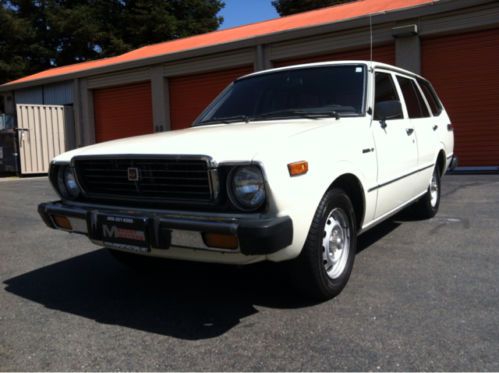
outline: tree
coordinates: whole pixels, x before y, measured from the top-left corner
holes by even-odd
[[[223,6],[222,2],[218,0],[184,0],[168,1],[146,0],[129,0],[124,12],[124,25],[122,38],[134,48],[148,44],[161,42],[167,40],[176,39],[198,34],[209,32],[217,29],[223,20],[217,14]]]
[[[32,30],[29,23],[21,19],[17,18],[7,10],[0,6],[0,82],[4,82],[10,79],[15,79],[20,77],[27,71],[29,71],[30,64],[29,57],[30,42],[33,36]]]
[[[276,9],[280,16],[285,16],[316,9],[349,2],[353,1],[355,0],[273,0],[272,4]]]
[[[106,57],[114,56],[147,45],[216,30],[224,20],[216,15],[224,5],[223,0],[0,0],[0,83],[49,68]]]

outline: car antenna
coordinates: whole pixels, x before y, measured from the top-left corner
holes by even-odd
[[[370,40],[369,44],[370,52],[370,67],[369,65],[370,72],[373,72],[374,71],[373,66],[373,36],[372,17],[372,13],[370,13],[369,16],[369,28]],[[370,106],[367,111],[368,114],[372,116],[373,110]]]
[[[370,41],[370,57],[371,67],[372,69],[373,55],[373,35],[372,18],[372,14],[369,14],[369,23]]]

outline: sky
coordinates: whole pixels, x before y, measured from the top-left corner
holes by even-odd
[[[225,7],[220,11],[219,15],[224,17],[224,21],[220,28],[220,29],[224,29],[242,25],[280,17],[272,5],[270,0],[225,0]]]

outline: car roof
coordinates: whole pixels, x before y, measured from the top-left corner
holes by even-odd
[[[341,65],[351,65],[353,64],[358,65],[362,64],[375,69],[379,68],[396,72],[411,76],[417,78],[426,79],[421,76],[413,72],[403,69],[399,67],[384,63],[375,61],[363,60],[341,60],[339,61],[329,61],[309,63],[294,65],[283,67],[269,69],[256,72],[240,77],[239,79],[268,74],[280,71],[292,70],[297,69],[313,67],[319,67]]]

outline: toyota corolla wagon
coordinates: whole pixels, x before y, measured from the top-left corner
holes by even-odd
[[[406,207],[422,218],[432,218],[439,209],[441,176],[455,163],[453,130],[450,119],[431,84],[423,77],[390,65],[365,61],[342,61],[300,65],[263,71],[241,77],[228,86],[199,116],[191,128],[107,142],[70,151],[55,158],[50,167],[50,180],[61,200],[40,204],[39,213],[49,227],[88,236],[92,242],[108,249],[118,259],[133,266],[138,256],[160,257],[181,260],[244,265],[264,261],[287,262],[292,278],[309,296],[322,300],[337,296],[346,284],[353,268],[358,236]]]

